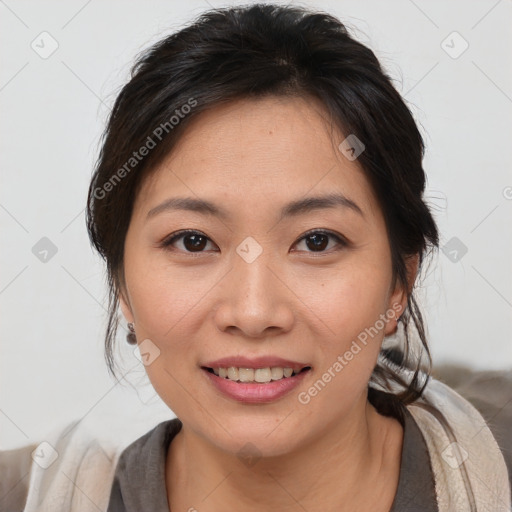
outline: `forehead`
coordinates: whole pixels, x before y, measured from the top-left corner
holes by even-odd
[[[242,99],[218,106],[197,115],[190,123],[173,149],[151,173],[144,183],[137,199],[138,207],[146,212],[170,196],[195,196],[199,198],[218,198],[220,202],[238,203],[237,208],[257,208],[263,201],[279,206],[295,198],[340,193],[356,202],[367,215],[375,214],[377,206],[373,191],[357,160],[349,161],[337,147],[345,138],[321,103],[314,98],[282,97],[271,96],[257,99]]]

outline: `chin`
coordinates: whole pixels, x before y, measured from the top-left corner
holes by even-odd
[[[259,422],[253,418],[247,419],[242,417],[238,420],[222,421],[219,417],[218,422],[223,426],[217,425],[213,429],[210,425],[201,429],[203,438],[221,450],[243,459],[250,458],[275,457],[290,453],[295,450],[300,442],[299,433],[304,432],[304,426],[294,425],[286,419],[286,415],[281,417],[267,418]]]

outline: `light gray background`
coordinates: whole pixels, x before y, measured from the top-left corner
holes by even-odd
[[[75,418],[90,417],[100,422],[108,416],[127,417],[136,438],[153,425],[173,415],[151,389],[142,366],[119,336],[127,374],[121,386],[108,377],[103,357],[106,295],[102,262],[89,246],[84,219],[86,193],[105,119],[137,53],[210,7],[236,4],[200,1],[84,1],[53,2],[0,0],[0,49],[1,167],[0,216],[2,243],[0,275],[1,338],[0,383],[0,448],[7,449],[41,438],[47,430]],[[512,368],[512,249],[511,236],[512,200],[511,145],[512,92],[511,47],[512,1],[374,1],[315,1],[300,3],[334,13],[351,27],[356,37],[373,49],[407,101],[419,123],[427,145],[425,165],[428,176],[427,201],[432,205],[441,233],[441,247],[459,251],[448,256],[441,250],[431,264],[420,290],[434,362],[452,361],[478,368]],[[42,237],[48,237],[58,250],[45,264],[31,250]],[[30,45],[51,49],[51,39],[39,35],[46,30],[58,44],[58,50],[44,60]],[[466,40],[470,47],[458,56]],[[459,244],[468,248],[462,256]]]

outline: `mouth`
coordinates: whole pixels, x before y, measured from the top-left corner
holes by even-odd
[[[300,374],[305,373],[311,370],[311,366],[297,367],[294,368],[290,367],[270,366],[261,368],[241,367],[229,366],[231,367],[207,367],[203,366],[202,369],[220,378],[234,382],[258,384],[270,384],[271,382],[280,381],[293,378]]]
[[[214,360],[201,362],[201,372],[210,386],[224,397],[240,402],[251,404],[261,404],[274,402],[281,399],[288,395],[304,381],[313,370],[312,364],[306,361],[300,362],[272,355],[247,356],[233,355]]]
[[[284,398],[300,385],[312,370],[312,366],[298,366],[294,368],[290,366],[268,366],[255,368],[246,366],[239,367],[231,366],[215,366],[202,366],[201,370],[207,381],[221,395],[239,403],[258,405],[268,404]]]

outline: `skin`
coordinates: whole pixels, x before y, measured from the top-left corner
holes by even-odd
[[[145,369],[156,391],[184,425],[171,444],[166,458],[166,484],[170,510],[197,510],[201,512],[228,510],[262,511],[389,510],[397,488],[404,429],[397,420],[380,415],[367,400],[367,387],[383,338],[396,330],[396,317],[386,320],[384,328],[307,404],[299,403],[298,394],[309,389],[362,332],[395,306],[406,307],[407,290],[392,283],[391,255],[383,216],[375,196],[357,161],[347,160],[336,147],[345,137],[331,125],[321,104],[313,99],[271,97],[239,100],[209,110],[194,118],[175,148],[144,182],[137,196],[125,244],[125,283],[119,299],[126,320],[134,323],[138,342],[149,338],[161,352]],[[270,404],[242,404],[219,394],[202,372],[201,363],[231,355],[273,355],[310,364],[312,369],[296,390]],[[280,218],[278,212],[289,201],[339,191],[359,205],[365,217],[343,207],[312,211],[298,217]],[[183,195],[211,200],[229,212],[227,220],[188,211],[165,211],[147,219],[147,212],[167,199]],[[165,249],[160,242],[181,229],[195,229],[208,238],[198,253],[193,244],[186,236]],[[347,247],[329,237],[319,253],[303,235],[313,229],[326,229],[347,238]],[[240,257],[235,248],[248,236],[253,237],[264,251],[250,264]],[[236,453],[248,442],[256,447],[258,460],[250,467]],[[418,257],[409,259],[410,288],[416,276]]]

